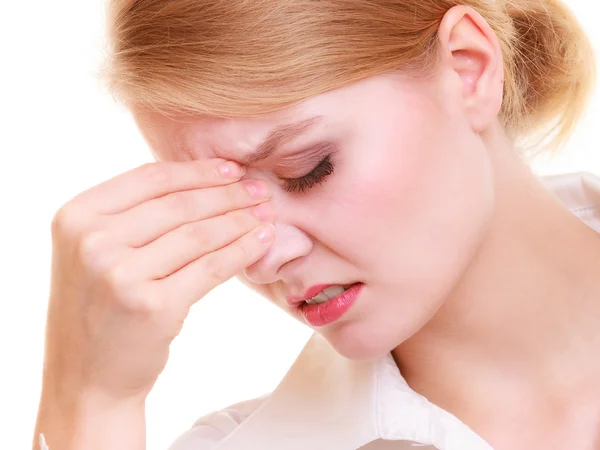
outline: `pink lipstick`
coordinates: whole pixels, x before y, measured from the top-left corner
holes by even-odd
[[[305,302],[300,303],[297,307],[303,315],[306,321],[313,327],[320,327],[337,321],[356,301],[364,285],[363,283],[356,283],[348,289],[337,296],[323,303],[317,304],[309,304]],[[322,285],[323,287],[311,295],[313,296],[328,286]]]

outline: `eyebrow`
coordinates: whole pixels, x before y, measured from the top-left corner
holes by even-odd
[[[273,154],[280,146],[305,132],[311,127],[322,119],[324,116],[316,116],[297,122],[289,124],[281,125],[272,130],[264,141],[260,144],[255,152],[244,158],[239,161],[244,165],[254,164],[267,158]]]

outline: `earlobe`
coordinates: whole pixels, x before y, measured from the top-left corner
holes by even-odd
[[[498,114],[501,108],[503,89],[503,72],[502,55],[498,41],[493,31],[481,15],[471,8],[463,5],[451,8],[445,15],[438,29],[438,36],[444,61],[460,78],[463,90],[462,95],[464,109],[475,132],[480,132],[486,128]]]

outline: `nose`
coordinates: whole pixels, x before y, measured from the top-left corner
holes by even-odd
[[[253,264],[247,267],[244,271],[244,275],[251,281],[258,284],[269,284],[287,277],[291,277],[290,273],[293,269],[291,263],[295,261],[299,264],[304,256],[308,255],[312,248],[312,241],[306,234],[296,227],[288,223],[279,221],[274,224],[276,231],[274,242],[263,257]]]

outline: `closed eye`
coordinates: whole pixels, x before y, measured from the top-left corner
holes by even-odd
[[[316,184],[323,183],[329,175],[333,174],[334,170],[334,164],[331,159],[331,154],[329,154],[309,173],[302,177],[290,179],[284,179],[284,187],[287,192],[299,192],[301,193],[311,188]]]

